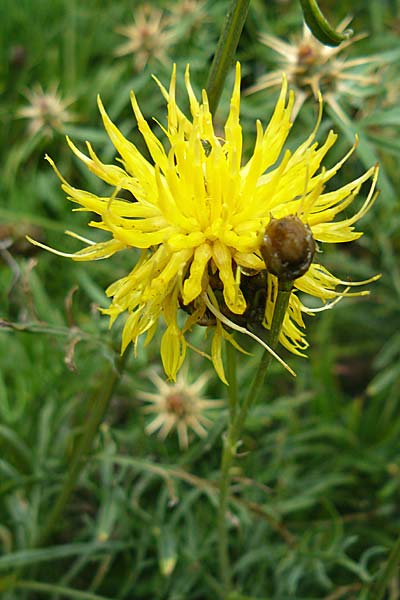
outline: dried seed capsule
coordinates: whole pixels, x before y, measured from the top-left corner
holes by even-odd
[[[260,250],[268,271],[282,280],[288,281],[293,280],[303,275],[310,267],[315,251],[315,242],[310,227],[302,222],[296,215],[290,215],[279,219],[272,218],[265,231]]]

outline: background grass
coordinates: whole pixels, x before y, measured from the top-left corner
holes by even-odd
[[[219,593],[215,527],[219,458],[226,415],[221,409],[205,440],[193,439],[189,449],[182,453],[173,435],[164,442],[144,434],[145,418],[136,391],[153,389],[145,370],[159,367],[159,339],[128,358],[94,448],[66,510],[46,544],[35,548],[96,397],[101,393],[102,375],[117,362],[121,324],[111,331],[96,307],[107,305],[104,287],[127,272],[133,256],[116,256],[110,261],[81,264],[35,249],[24,240],[27,234],[65,251],[77,249],[77,242],[63,236],[65,228],[86,235],[86,217],[73,212],[43,154],[50,153],[65,177],[75,185],[99,194],[107,188],[84,170],[65,145],[65,132],[78,144],[90,139],[104,162],[113,161],[113,150],[101,126],[95,100],[99,92],[111,117],[142,149],[129,105],[129,89],[135,89],[146,116],[164,120],[164,102],[149,74],[167,83],[173,61],[181,74],[189,61],[197,91],[204,83],[228,3],[208,1],[170,27],[175,36],[164,64],[150,60],[144,71],[135,70],[133,56],[115,57],[114,49],[124,41],[115,27],[131,22],[138,5],[131,2],[42,0],[14,2],[3,0],[0,39],[0,160],[2,166],[0,220],[1,255],[0,270],[1,331],[0,335],[0,589],[4,600],[75,599],[214,599]],[[379,55],[378,79],[366,98],[343,104],[352,124],[344,127],[332,111],[325,111],[320,138],[332,127],[343,135],[329,156],[331,164],[352,144],[356,130],[362,139],[359,148],[335,183],[338,187],[378,160],[381,165],[379,200],[360,226],[366,232],[359,242],[324,251],[324,264],[339,276],[360,279],[382,272],[382,279],[371,286],[370,297],[343,300],[336,308],[306,321],[310,346],[309,359],[286,358],[299,375],[291,380],[278,364],[273,366],[263,401],[252,409],[243,440],[243,456],[237,461],[230,516],[231,550],[239,598],[281,599],[374,599],[371,588],[400,532],[400,386],[399,159],[399,5],[394,1],[325,1],[322,6],[334,25],[352,11],[354,31],[370,34],[348,50],[349,56]],[[301,31],[301,11],[296,2],[266,2],[253,1],[238,52],[243,65],[245,88],[266,70],[277,67],[275,54],[257,41],[262,30],[287,38]],[[46,90],[55,83],[61,96],[74,100],[69,109],[77,119],[49,137],[40,131],[32,137],[18,111],[29,103],[24,94],[38,83]],[[269,90],[242,98],[242,122],[250,150],[258,117],[266,124],[278,92]],[[315,123],[315,105],[307,102],[294,128],[290,143],[295,145]],[[253,356],[240,361],[239,382],[247,389],[261,351],[252,347]],[[193,381],[210,365],[198,355],[189,354],[190,377]],[[400,599],[400,576],[396,570],[387,583],[386,599]],[[224,397],[223,386],[213,378],[206,391],[210,398]],[[222,124],[228,111],[229,80],[216,118]],[[152,2],[171,17],[172,3]],[[193,342],[202,347],[204,331],[198,331]]]

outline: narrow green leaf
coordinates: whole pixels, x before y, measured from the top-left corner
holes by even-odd
[[[161,574],[168,578],[174,570],[177,560],[177,546],[174,532],[170,526],[166,526],[157,532],[158,542],[159,567]]]
[[[0,571],[30,565],[37,564],[41,562],[52,561],[62,559],[71,556],[76,556],[90,552],[97,555],[118,551],[129,547],[131,544],[119,542],[106,542],[104,543],[84,543],[68,544],[57,546],[48,547],[41,549],[24,550],[10,553],[0,557]]]
[[[64,598],[68,598],[76,600],[112,600],[108,597],[100,596],[96,594],[62,586],[32,581],[23,581],[18,583],[14,586],[20,589],[26,589],[39,592],[50,595],[57,594],[61,595]]]

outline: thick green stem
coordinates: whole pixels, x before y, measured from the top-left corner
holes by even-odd
[[[233,460],[236,454],[242,432],[249,409],[256,400],[262,390],[267,371],[273,356],[265,350],[251,386],[244,400],[234,413],[230,412],[230,422],[224,441],[220,471],[218,522],[218,533],[219,555],[220,575],[226,596],[232,587],[226,520],[228,505],[230,478],[230,472]],[[288,285],[279,290],[277,298],[271,327],[269,345],[274,349],[276,348],[281,328],[289,301],[292,286]]]
[[[243,28],[247,16],[250,0],[232,0],[230,7],[229,7],[210,70],[206,87],[207,94],[211,113],[215,113],[220,98],[227,73],[233,62],[236,50]]]
[[[33,546],[39,546],[44,544],[57,525],[75,487],[81,473],[87,461],[95,438],[98,432],[101,423],[106,413],[116,385],[119,380],[123,366],[124,357],[118,360],[117,367],[111,366],[101,380],[94,393],[88,403],[88,412],[82,435],[74,451],[68,470],[67,474],[58,496],[43,528]]]

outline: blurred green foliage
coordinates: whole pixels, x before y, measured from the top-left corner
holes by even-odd
[[[153,2],[151,6],[164,11],[165,27],[174,34],[163,63],[150,57],[144,70],[135,70],[135,57],[114,54],[125,39],[115,29],[132,22],[140,3],[123,1],[3,0],[0,24],[0,163],[0,254],[0,589],[3,600],[75,599],[211,599],[219,597],[215,522],[219,458],[226,416],[222,410],[205,439],[193,440],[189,450],[182,453],[173,435],[163,442],[144,433],[145,420],[136,391],[151,388],[145,369],[159,367],[158,340],[129,357],[93,450],[65,513],[50,539],[40,549],[34,545],[58,492],[74,448],[80,436],[101,374],[117,360],[120,330],[110,332],[97,307],[107,305],[104,288],[128,269],[133,258],[119,255],[109,262],[74,263],[28,245],[25,234],[68,252],[78,244],[62,235],[67,228],[85,236],[86,217],[73,212],[43,154],[51,154],[64,176],[75,185],[101,194],[106,187],[80,167],[65,143],[66,132],[80,146],[89,139],[105,162],[113,160],[113,150],[101,126],[95,98],[99,92],[112,120],[143,149],[129,105],[129,90],[134,88],[146,116],[164,121],[164,102],[150,76],[152,72],[166,85],[173,62],[177,62],[181,85],[184,66],[190,62],[193,84],[197,91],[204,85],[228,2],[197,2],[176,19],[174,11],[185,2]],[[229,516],[233,570],[238,592],[230,598],[267,600],[373,599],[370,589],[400,532],[400,251],[399,170],[400,81],[399,68],[400,5],[397,1],[325,0],[322,7],[334,26],[351,11],[355,33],[369,33],[346,51],[349,57],[379,56],[378,76],[368,96],[342,105],[351,123],[344,124],[332,109],[325,112],[319,135],[334,127],[342,136],[329,157],[332,165],[360,135],[359,147],[335,183],[339,186],[379,160],[381,196],[360,227],[366,232],[359,242],[324,253],[324,264],[340,276],[360,279],[383,273],[368,297],[343,300],[338,306],[307,321],[310,349],[308,359],[286,358],[298,373],[295,381],[274,364],[264,398],[251,412],[235,473]],[[302,33],[301,11],[297,1],[253,1],[237,54],[244,71],[243,88],[249,87],[264,73],[279,67],[276,54],[258,41],[261,31],[290,39]],[[39,84],[46,93],[56,85],[59,98],[72,101],[67,110],[75,117],[57,130],[29,133],[29,120],[18,113],[30,103],[25,94]],[[242,98],[242,125],[248,137],[246,152],[254,141],[256,117],[267,123],[278,92],[270,88]],[[290,141],[295,145],[316,122],[316,104],[311,98],[302,108]],[[253,355],[240,360],[239,382],[246,390],[259,359],[259,349],[251,347]],[[205,359],[191,353],[189,370],[193,381],[209,366]],[[400,598],[399,571],[387,583],[387,600]],[[232,79],[228,82],[216,118],[224,120],[227,110]],[[223,385],[213,379],[208,388],[209,398],[224,397]],[[195,334],[193,343],[201,347],[203,336]]]

